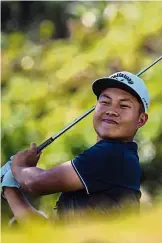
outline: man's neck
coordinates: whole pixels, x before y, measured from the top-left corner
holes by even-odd
[[[129,142],[133,142],[133,138],[132,137],[130,138],[112,138],[106,137],[108,138],[102,138],[97,135],[97,142],[98,142],[105,139],[116,140],[127,143]]]

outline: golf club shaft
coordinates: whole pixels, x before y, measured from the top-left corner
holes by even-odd
[[[72,122],[64,128],[59,132],[48,139],[40,145],[38,146],[37,151],[38,153],[43,150],[43,149],[49,145],[55,140],[68,130],[72,127],[77,123],[80,121],[89,114],[95,109],[95,106],[93,106],[93,107],[89,109],[89,110],[79,117]],[[161,56],[157,59],[151,64],[146,67],[136,74],[138,76],[139,76],[145,72],[158,62],[161,60],[162,60],[162,56]]]
[[[162,60],[162,56],[161,56],[154,61],[154,62],[143,69],[138,73],[135,75],[139,76],[145,72],[158,62],[161,60]]]
[[[93,106],[93,107],[89,109],[89,110],[79,117],[72,122],[64,128],[59,132],[48,139],[43,143],[37,147],[37,152],[39,153],[41,151],[55,140],[68,130],[77,123],[89,114],[95,109],[95,106]]]

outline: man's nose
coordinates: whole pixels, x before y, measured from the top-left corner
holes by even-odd
[[[111,109],[111,110],[106,111],[106,114],[110,116],[116,116],[116,117],[120,115],[118,113],[115,109]]]

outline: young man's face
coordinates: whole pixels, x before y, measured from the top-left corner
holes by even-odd
[[[147,114],[143,112],[140,112],[141,108],[141,105],[135,97],[126,91],[116,88],[107,88],[101,93],[96,106],[94,114],[93,121],[94,128],[98,136],[98,141],[105,138],[116,139],[127,142],[132,140],[138,128],[142,127],[146,122],[148,118]]]

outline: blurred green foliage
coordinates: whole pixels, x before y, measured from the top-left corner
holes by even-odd
[[[162,2],[78,2],[72,2],[67,8],[69,16],[67,21],[70,34],[69,38],[55,39],[51,38],[56,26],[47,18],[40,22],[36,32],[32,34],[28,31],[23,32],[18,30],[10,32],[2,32],[2,101],[2,165],[12,155],[18,151],[27,148],[31,142],[36,142],[38,145],[53,134],[57,132],[89,108],[95,104],[96,100],[91,90],[91,84],[96,78],[107,75],[120,70],[127,70],[136,73],[162,54]],[[143,75],[151,95],[151,106],[149,110],[149,120],[146,126],[140,129],[136,138],[139,144],[139,153],[143,171],[142,182],[143,187],[151,193],[153,198],[158,197],[162,184],[162,151],[161,147],[162,141],[162,86],[161,82],[162,72],[162,63],[158,63]],[[40,167],[46,169],[71,159],[79,153],[96,142],[96,136],[92,124],[92,114],[91,114],[48,147],[44,151],[39,163]],[[51,212],[58,194],[45,197],[42,197],[39,208],[47,212]],[[35,42],[33,35],[37,37]]]
[[[162,212],[162,208],[159,206],[152,210],[146,211],[137,216],[133,215],[128,212],[123,212],[118,219],[111,215],[105,215],[94,216],[90,214],[86,217],[78,218],[68,223],[61,223],[51,222],[46,224],[37,220],[33,218],[21,225],[21,227],[9,228],[4,228],[2,232],[2,242],[5,243],[11,242],[15,243],[20,242],[27,243],[31,242],[40,243],[46,242],[73,243],[126,243],[134,242],[139,243],[151,243],[153,242],[160,243],[162,239],[161,231],[162,225],[161,216]]]

